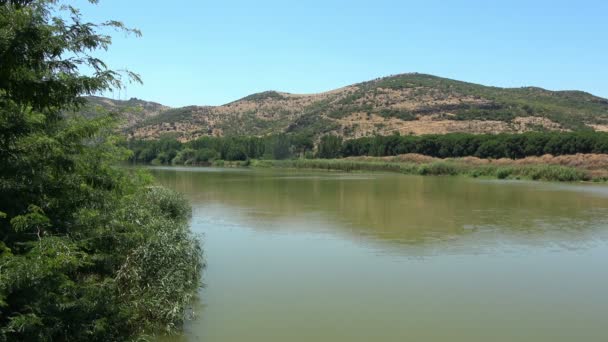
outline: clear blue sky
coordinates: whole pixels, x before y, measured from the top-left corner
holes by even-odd
[[[127,67],[143,76],[144,86],[129,86],[128,95],[173,106],[222,104],[265,89],[300,93],[319,92],[382,76],[407,72],[419,72],[489,85],[512,87],[533,85],[555,90],[578,89],[608,98],[608,1],[519,0],[499,1],[380,0],[368,1],[311,0],[307,1],[185,0],[163,1],[137,0],[101,0],[98,5],[90,6],[78,0],[87,19],[117,19],[143,31],[143,37],[137,38],[117,34],[110,52],[103,56],[113,68]]]

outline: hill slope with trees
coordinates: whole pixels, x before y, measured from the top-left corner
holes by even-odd
[[[318,94],[301,95],[270,91],[251,95],[221,106],[192,106],[159,110],[132,121],[123,127],[130,137],[145,139],[153,139],[169,133],[184,142],[204,136],[258,136],[283,133],[300,133],[316,138],[330,133],[348,139],[376,135],[389,135],[397,132],[403,135],[413,135],[459,133],[519,133],[533,131],[576,131],[585,130],[608,131],[608,100],[580,91],[551,91],[535,87],[513,88],[491,87],[422,74],[412,73],[381,78]],[[96,97],[95,102],[100,103],[100,99]]]

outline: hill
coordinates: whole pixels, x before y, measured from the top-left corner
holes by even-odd
[[[491,87],[422,74],[412,73],[381,78],[318,94],[302,95],[271,91],[250,95],[239,100],[220,106],[192,106],[170,109],[158,104],[136,100],[133,104],[138,110],[127,115],[128,124],[124,128],[130,137],[149,139],[170,133],[185,141],[204,136],[261,135],[284,132],[296,132],[309,134],[316,137],[329,133],[337,134],[346,138],[354,138],[378,134],[385,135],[397,132],[403,135],[439,134],[457,132],[480,133],[490,133],[538,131],[570,131],[587,130],[608,131],[608,100],[580,91],[551,91],[536,87],[508,88]],[[94,98],[91,103],[124,109],[131,102]]]
[[[161,113],[170,109],[171,108],[158,103],[141,100],[136,98],[132,98],[128,100],[116,100],[103,97],[93,96],[87,96],[87,104],[79,112],[86,117],[93,117],[105,111],[115,112],[119,113],[123,119],[122,127],[126,129],[131,127],[147,119],[157,116]]]

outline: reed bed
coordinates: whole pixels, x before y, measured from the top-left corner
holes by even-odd
[[[607,172],[608,168],[602,169],[601,165],[608,165],[608,156],[604,155],[588,156],[584,155],[564,156],[555,157],[551,156],[531,157],[520,160],[511,160],[507,159],[489,160],[471,157],[452,159],[442,159],[419,155],[411,154],[392,157],[358,157],[338,159],[307,159],[285,160],[252,160],[250,164],[253,167],[263,167],[328,170],[351,172],[366,171],[396,172],[404,174],[442,176],[453,176],[460,175],[474,177],[483,177],[503,179],[524,179],[567,182],[584,181],[608,181]]]

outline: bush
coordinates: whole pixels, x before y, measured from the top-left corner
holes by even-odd
[[[202,148],[204,149],[197,150],[195,153],[195,157],[196,163],[208,163],[220,158],[220,157],[219,153],[215,150],[207,148]]]
[[[183,322],[185,309],[191,302],[199,286],[202,269],[204,265],[201,258],[202,253],[199,240],[189,232],[188,220],[191,211],[190,206],[181,195],[161,187],[152,187],[133,196],[123,203],[122,220],[135,224],[139,223],[144,230],[144,234],[133,238],[134,247],[128,253],[116,274],[116,281],[120,297],[133,308],[131,320],[144,331],[162,330],[164,332],[173,332]]]
[[[405,174],[410,174],[431,176],[448,175],[468,175],[472,177],[495,177],[500,179],[513,178],[517,179],[524,178],[536,180],[559,181],[582,181],[591,179],[590,175],[583,171],[570,167],[550,165],[522,165],[506,166],[466,164],[452,161],[445,161],[426,163],[404,162],[393,162],[346,159],[301,159],[297,160],[283,160],[279,161],[271,160],[253,160],[251,166],[258,167],[301,168],[306,169],[339,170],[348,172],[357,171],[376,171],[399,172]]]
[[[501,168],[496,171],[496,177],[499,179],[504,179],[508,178],[511,174],[512,173],[512,169],[508,168]]]
[[[460,170],[456,165],[443,162],[437,162],[429,164],[424,164],[419,167],[418,173],[421,175],[455,175],[459,174]]]
[[[404,154],[421,154],[427,156],[441,158],[454,158],[471,156],[496,159],[504,158],[519,159],[531,156],[539,156],[549,153],[557,156],[579,153],[608,153],[608,133],[598,132],[532,132],[520,134],[476,134],[455,133],[440,135],[406,136],[398,135],[367,137],[342,141],[341,137],[334,135],[323,136],[317,146],[317,157],[324,159],[357,156],[392,156]],[[312,142],[308,136],[281,134],[283,135],[260,137],[205,137],[185,144],[165,139],[157,141],[132,141],[128,143],[133,152],[132,161],[152,161],[157,164],[167,164],[182,150],[206,151],[195,155],[196,164],[222,158],[229,161],[253,159],[287,159],[294,156],[304,156],[307,160],[314,156],[312,152]]]
[[[172,159],[171,163],[174,165],[190,165],[194,163],[195,161],[195,157],[196,151],[190,148],[185,148],[177,153],[177,155]]]
[[[536,180],[559,181],[574,181],[589,180],[590,178],[586,172],[573,168],[553,165],[543,165],[539,166],[523,167],[519,173],[524,176]]]

